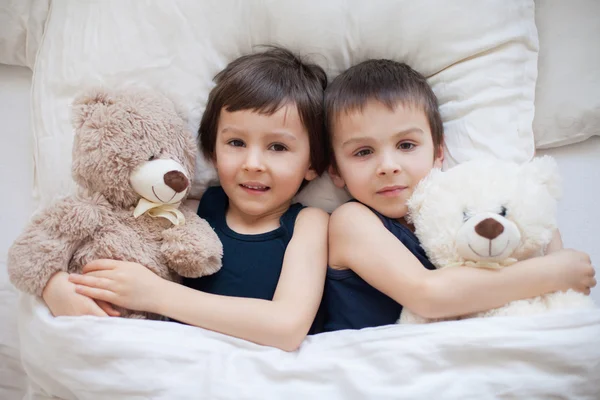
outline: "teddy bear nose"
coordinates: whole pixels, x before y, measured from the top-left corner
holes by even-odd
[[[504,229],[503,225],[494,219],[492,218],[487,218],[480,222],[475,226],[475,230],[477,234],[490,240],[494,239],[503,233]]]
[[[183,192],[189,186],[189,182],[187,178],[183,173],[179,171],[174,170],[167,172],[164,176],[164,183],[173,190],[178,193]]]

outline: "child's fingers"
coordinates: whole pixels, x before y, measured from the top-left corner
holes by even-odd
[[[70,282],[80,285],[83,285],[100,289],[111,290],[113,281],[109,279],[104,278],[95,276],[87,275],[74,274],[70,274],[68,278]]]
[[[120,312],[113,308],[113,307],[110,303],[104,302],[106,301],[97,300],[96,302],[98,305],[107,315],[115,317],[119,317],[120,316]]]
[[[89,315],[101,317],[107,317],[108,315],[107,313],[92,300],[91,301],[90,299],[91,303],[87,309],[86,313],[83,315]]]
[[[96,300],[99,300],[115,304],[117,299],[116,295],[112,292],[104,289],[100,289],[77,284],[75,288],[76,292],[83,295],[90,297]]]
[[[118,270],[98,270],[96,271],[92,271],[84,274],[80,274],[78,275],[93,276],[91,277],[105,278],[110,280],[114,280],[116,276],[116,271]]]
[[[87,273],[92,271],[107,270],[116,269],[118,261],[107,259],[98,259],[92,261],[84,266],[82,273]]]

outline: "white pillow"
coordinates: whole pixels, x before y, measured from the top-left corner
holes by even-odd
[[[49,0],[4,0],[0,6],[0,63],[4,64],[25,66],[33,69],[36,54],[40,44],[49,7]]]
[[[536,4],[536,21],[540,37],[539,73],[536,91],[534,129],[536,148],[556,147],[582,141],[593,135],[600,135],[600,43],[600,0],[581,0],[570,2],[555,0],[538,0]]]
[[[439,99],[447,137],[447,166],[472,158],[492,155],[520,162],[528,161],[534,154],[532,126],[538,42],[532,0],[464,0],[460,2],[390,0],[364,1],[338,0],[270,0],[241,2],[231,0],[128,2],[114,0],[95,2],[67,0],[52,3],[51,15],[35,69],[33,103],[37,182],[43,203],[71,188],[70,165],[72,134],[68,106],[77,92],[90,85],[144,84],[163,90],[183,104],[189,114],[189,126],[196,130],[215,74],[229,62],[263,44],[279,44],[306,55],[324,67],[331,78],[352,65],[370,58],[389,58],[408,63],[427,77]],[[313,184],[324,188],[303,199],[306,204],[320,204],[327,209],[333,208],[344,197],[326,179]],[[200,162],[195,188],[200,191],[214,175]]]

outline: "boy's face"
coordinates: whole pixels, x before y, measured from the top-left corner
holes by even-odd
[[[425,113],[416,107],[406,107],[400,104],[393,110],[378,101],[369,101],[362,110],[340,115],[334,125],[332,141],[337,169],[331,168],[330,173],[335,184],[339,187],[346,186],[351,195],[357,200],[373,208],[387,217],[397,219],[404,217],[407,212],[406,202],[412,194],[416,185],[435,167],[441,167],[443,156],[442,149],[435,155],[431,132]]]
[[[244,110],[232,112],[221,110],[218,125],[214,161],[221,184],[229,199],[231,208],[244,214],[258,216],[270,213],[288,206],[304,179],[311,180],[317,175],[310,167],[310,151],[308,134],[300,119],[297,109],[294,105],[285,105],[271,115],[261,114],[252,110]]]

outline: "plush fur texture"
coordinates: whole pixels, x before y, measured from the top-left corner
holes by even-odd
[[[146,213],[134,219],[133,210],[141,198],[140,191],[152,202],[177,206],[188,194],[194,172],[196,147],[191,134],[169,100],[153,92],[134,89],[115,91],[96,89],[77,98],[73,104],[75,135],[73,151],[73,177],[81,189],[77,194],[58,201],[37,214],[8,251],[8,269],[10,280],[19,290],[40,296],[51,275],[59,271],[78,272],[90,261],[101,258],[138,262],[165,279],[177,280],[179,276],[198,277],[214,273],[221,267],[222,246],[213,229],[192,210],[179,207],[185,218],[185,224],[176,226],[164,218],[154,218]],[[145,171],[156,174],[145,177],[137,192],[130,181],[133,174]],[[124,317],[160,317],[155,315],[121,310]],[[166,165],[163,171],[157,165]],[[149,187],[140,187],[150,181]]]
[[[436,268],[470,266],[488,268],[505,268],[515,262],[543,254],[556,228],[557,201],[560,194],[560,177],[556,163],[551,157],[545,156],[522,165],[496,160],[477,160],[463,163],[445,172],[434,170],[420,183],[409,201],[409,219],[414,224],[415,232],[428,256]],[[579,293],[568,291],[510,303],[503,307],[466,317],[483,317],[497,315],[526,315],[543,312],[550,309],[593,307],[592,299]],[[404,308],[399,323],[418,323],[431,322]]]

